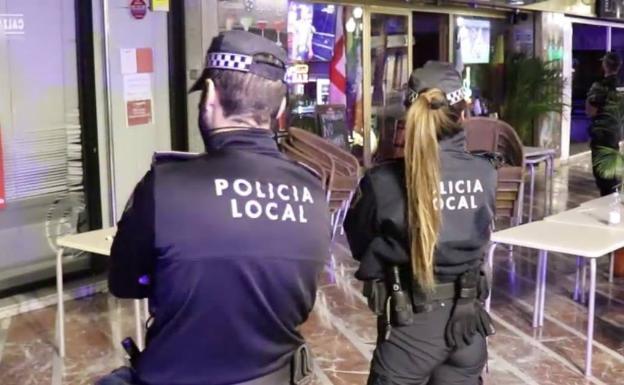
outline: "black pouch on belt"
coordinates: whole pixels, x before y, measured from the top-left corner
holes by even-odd
[[[384,315],[385,310],[385,306],[388,294],[385,281],[381,280],[370,280],[364,282],[363,289],[363,294],[367,299],[368,306],[371,311],[378,316]]]
[[[400,326],[405,326],[413,324],[414,315],[411,298],[410,294],[404,289],[401,283],[400,271],[398,266],[393,266],[390,271],[391,281],[391,315],[395,325]]]

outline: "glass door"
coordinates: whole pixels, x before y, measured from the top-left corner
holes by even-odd
[[[366,13],[364,23],[365,36],[364,41],[364,83],[365,87],[364,98],[365,123],[364,138],[364,164],[368,166],[393,156],[395,137],[404,116],[405,110],[403,103],[406,88],[412,68],[412,15],[409,11],[370,7]]]

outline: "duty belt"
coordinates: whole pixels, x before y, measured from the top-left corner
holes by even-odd
[[[307,385],[311,383],[312,377],[312,357],[307,346],[308,345],[302,345],[295,351],[290,364],[265,376],[241,383],[235,384],[238,385]]]

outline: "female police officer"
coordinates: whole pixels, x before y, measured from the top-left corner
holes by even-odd
[[[430,62],[412,74],[409,86],[405,152],[404,158],[380,165],[368,171],[361,182],[359,194],[347,217],[345,228],[354,257],[361,262],[355,277],[364,281],[369,302],[379,316],[379,336],[372,362],[368,385],[476,385],[487,359],[485,336],[493,334],[491,322],[481,303],[488,293],[480,272],[484,248],[488,244],[494,209],[496,170],[487,159],[465,152],[465,138],[461,125],[465,105],[461,77],[448,63]]]

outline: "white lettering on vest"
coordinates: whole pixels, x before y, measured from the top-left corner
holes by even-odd
[[[290,197],[284,193],[284,190],[288,191],[288,186],[284,185],[279,185],[277,189],[277,193],[278,197],[284,201],[290,201]]]
[[[274,187],[272,183],[268,183],[268,198],[271,200],[275,198],[274,191]]]
[[[314,203],[314,201],[310,192],[308,188],[306,187],[304,187],[303,194],[302,202],[305,203],[315,204]]]
[[[305,213],[304,209],[302,205],[299,205],[299,222],[302,223],[307,223],[308,221],[306,217],[305,219]]]
[[[238,195],[243,197],[247,197],[251,195],[253,189],[251,183],[243,179],[236,179],[233,185],[234,189],[234,190]]]
[[[446,208],[453,211],[456,210],[456,206],[454,204],[455,200],[456,202],[456,197],[452,196],[445,199],[445,204]]]
[[[278,207],[277,203],[273,202],[266,204],[266,215],[271,221],[275,221],[279,220],[279,216],[276,212]]]
[[[456,182],[456,192],[460,194],[465,194],[466,192],[465,187],[466,181],[460,180]],[[469,185],[470,181],[468,181],[468,183]]]
[[[231,209],[232,217],[236,219],[241,218],[243,218],[243,214],[238,210],[238,204],[236,199],[232,199],[231,202]]]
[[[475,193],[480,192],[484,192],[483,186],[482,185],[479,179],[476,179],[475,182],[475,184],[472,192]]]
[[[261,217],[262,213],[262,207],[258,201],[253,200],[246,202],[245,209],[246,216],[252,219],[257,219]]]
[[[294,211],[291,205],[287,203],[282,217],[282,221],[291,220],[289,221],[295,222],[297,221],[295,216]]]
[[[229,187],[229,184],[227,180],[223,179],[215,179],[215,185],[216,195],[218,196],[222,196],[224,191]]]
[[[268,196],[262,192],[262,186],[260,182],[256,182],[255,184],[256,184],[257,197],[260,199],[264,199]]]

